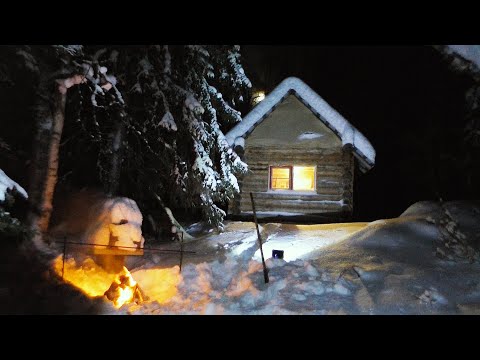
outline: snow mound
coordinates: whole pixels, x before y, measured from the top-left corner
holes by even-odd
[[[406,209],[399,217],[413,216],[424,217],[430,216],[438,217],[441,212],[441,208],[439,203],[434,201],[421,201],[413,204]]]
[[[92,244],[103,245],[105,246],[110,244],[111,238],[115,239],[115,245],[120,249],[134,252],[137,247],[143,248],[144,242],[141,227],[143,219],[142,215],[135,201],[131,199],[122,197],[103,199],[91,207],[88,225],[84,237],[84,242]]]
[[[449,258],[451,261],[454,257],[467,258],[472,260],[477,256],[476,252],[480,251],[480,202],[470,201],[453,201],[445,202],[421,201],[410,206],[400,217],[411,217],[422,218],[437,225],[440,232],[440,238],[441,245],[437,250],[438,256]]]

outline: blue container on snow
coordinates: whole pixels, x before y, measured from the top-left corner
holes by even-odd
[[[272,250],[272,258],[277,259],[283,259],[284,255],[284,251],[282,250]]]

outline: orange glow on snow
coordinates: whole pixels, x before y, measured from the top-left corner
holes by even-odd
[[[108,273],[101,267],[94,262],[91,258],[87,258],[81,265],[77,265],[76,261],[72,258],[65,260],[64,281],[69,283],[80,289],[88,296],[93,297],[103,296],[117,277],[117,274]],[[59,276],[62,277],[62,269],[63,263],[62,254],[54,260],[54,269]]]
[[[182,280],[182,277],[179,273],[179,266],[172,267],[174,268],[158,269],[143,269],[135,271],[133,275],[141,288],[148,297],[150,301],[156,301],[160,304],[166,303],[177,294],[177,287]]]

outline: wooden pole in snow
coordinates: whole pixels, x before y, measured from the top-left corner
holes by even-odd
[[[62,279],[64,279],[65,262],[66,252],[66,235],[64,238],[63,254],[63,258],[62,275]]]
[[[180,266],[179,270],[181,274],[182,267],[183,257],[183,234],[185,233],[181,232],[180,241]]]
[[[250,192],[250,196],[252,204],[253,213],[254,217],[259,244],[261,255],[262,260],[264,277],[265,283],[269,283],[268,271],[264,258],[263,250],[262,246],[262,242],[259,230],[255,207],[254,202],[253,196],[252,192]]]

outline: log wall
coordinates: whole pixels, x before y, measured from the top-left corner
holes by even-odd
[[[286,148],[262,148],[248,147],[245,152],[244,158],[249,166],[249,172],[239,181],[241,192],[233,207],[233,213],[243,213],[252,211],[249,193],[253,192],[257,211],[274,212],[304,213],[309,214],[316,213],[345,212],[350,213],[353,209],[353,180],[354,158],[350,151],[340,149],[336,151],[321,149],[313,149],[306,151],[304,149]],[[306,192],[282,191],[269,190],[269,166],[284,166],[286,165],[305,166],[316,166],[316,191],[311,194]]]

